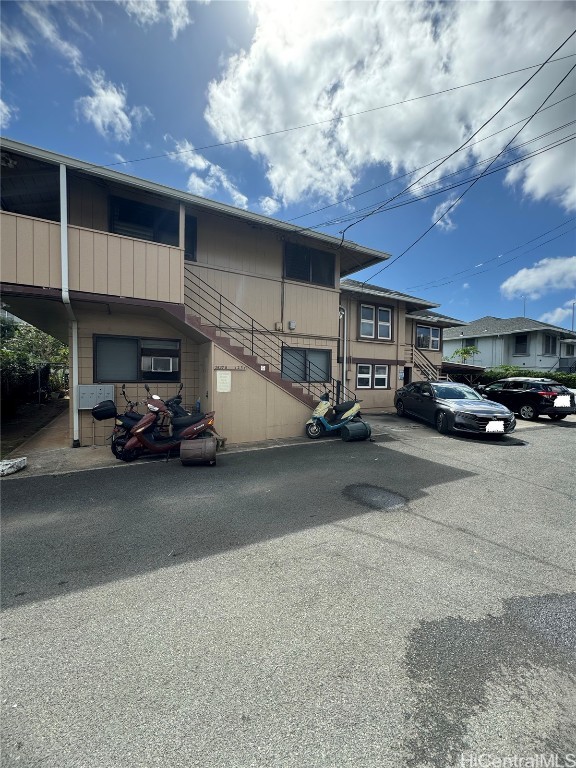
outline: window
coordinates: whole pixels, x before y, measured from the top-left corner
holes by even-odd
[[[477,346],[477,342],[476,338],[463,338],[462,343],[462,347],[475,347]]]
[[[557,355],[557,337],[549,334],[544,334],[544,349],[543,354],[548,355]]]
[[[565,348],[565,352],[566,356],[574,356],[575,352],[575,345],[573,344],[566,344]]]
[[[185,241],[184,246],[184,257],[186,261],[191,261],[195,262],[197,259],[197,221],[194,216],[187,214],[185,216],[185,230],[184,237]]]
[[[333,254],[318,250],[294,243],[285,243],[284,252],[284,277],[297,281],[333,287],[335,280],[335,258]]]
[[[421,349],[440,350],[440,329],[432,327],[417,325],[416,328],[416,346]]]
[[[514,341],[514,354],[519,355],[528,355],[528,334],[522,334],[520,335],[516,335]]]
[[[160,382],[180,380],[180,341],[172,339],[144,339],[133,337],[111,336],[94,336],[94,381],[99,382],[120,382],[155,381]]]
[[[372,364],[357,364],[356,389],[388,389],[388,373],[389,369],[388,365]]]
[[[133,200],[111,196],[110,201],[110,232],[132,238],[141,239],[177,247],[179,243],[179,212]]]
[[[282,351],[282,360],[281,367],[283,379],[299,382],[328,382],[331,378],[331,354],[329,350],[304,349],[284,347]]]
[[[360,305],[360,337],[383,340],[391,340],[392,336],[392,309],[384,307],[377,307],[373,305]]]

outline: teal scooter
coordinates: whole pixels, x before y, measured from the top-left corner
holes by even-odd
[[[352,401],[347,401],[333,406],[330,404],[328,392],[325,392],[321,397],[319,402],[306,424],[306,435],[311,439],[316,439],[321,437],[326,434],[335,434],[339,433],[342,427],[351,422],[363,422],[360,413],[360,400]]]

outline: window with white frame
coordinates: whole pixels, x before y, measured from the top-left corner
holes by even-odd
[[[392,336],[392,310],[387,307],[380,307],[362,304],[360,307],[360,337],[365,338],[383,340],[391,340]]]
[[[440,329],[432,327],[420,325],[416,325],[416,345],[418,349],[440,350]]]
[[[357,363],[356,389],[388,389],[389,369],[389,365]]]
[[[573,344],[566,344],[565,347],[565,352],[566,356],[574,356],[575,350],[575,345]]]

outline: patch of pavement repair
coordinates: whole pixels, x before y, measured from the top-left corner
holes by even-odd
[[[473,765],[474,755],[558,755],[560,759],[574,752],[576,729],[574,714],[576,708],[576,593],[567,593],[505,599],[503,615],[471,620],[460,617],[448,617],[435,621],[423,621],[409,635],[405,663],[413,698],[412,710],[405,714],[411,735],[406,742],[408,768]]]
[[[342,490],[343,495],[351,500],[376,511],[384,511],[395,510],[407,504],[407,499],[404,497],[378,486],[367,484],[357,484],[347,486]]]

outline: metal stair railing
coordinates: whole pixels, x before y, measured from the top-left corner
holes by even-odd
[[[308,394],[318,399],[327,391],[333,403],[338,403],[344,400],[356,400],[355,393],[342,386],[342,382],[326,376],[326,371],[306,358],[307,376],[303,377],[304,369],[290,356],[285,356],[283,351],[299,349],[285,342],[243,310],[213,288],[190,268],[185,265],[184,276],[184,293],[185,305],[188,310],[199,317],[202,323],[212,328],[230,339],[281,376],[287,384],[295,384]]]
[[[427,379],[430,380],[438,378],[439,374],[438,368],[433,364],[421,350],[414,346],[413,348],[414,364]]]

